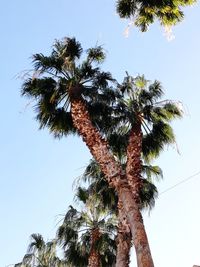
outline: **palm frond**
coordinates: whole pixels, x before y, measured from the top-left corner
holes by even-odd
[[[87,58],[89,62],[93,62],[94,61],[98,63],[100,63],[104,61],[106,56],[105,55],[105,54],[102,47],[100,46],[96,46],[98,47],[91,48],[87,50]]]
[[[85,244],[70,242],[69,247],[64,253],[65,257],[65,258],[67,262],[72,264],[72,266],[87,267],[88,263],[88,260],[89,252],[86,246],[83,245]]]
[[[28,253],[26,254],[25,254],[22,261],[22,265],[31,265],[34,255],[33,253]]]
[[[43,238],[41,234],[35,234],[35,233],[31,235],[31,243],[30,243],[27,251],[29,252],[27,253],[31,253],[33,252],[34,254],[35,250],[42,250],[45,245],[44,239]]]
[[[103,50],[100,46],[86,50],[86,59],[81,61],[81,57],[83,50],[80,43],[74,38],[70,38],[66,37],[60,41],[56,40],[53,46],[52,52],[47,56],[40,53],[33,55],[33,64],[34,68],[33,73],[33,77],[26,79],[22,86],[22,95],[23,95],[33,98],[36,103],[35,107],[36,117],[40,124],[40,128],[47,127],[55,137],[60,137],[75,133],[70,112],[70,102],[72,98],[82,96],[86,105],[91,106],[91,115],[93,124],[103,133],[107,131],[111,126],[106,127],[106,123],[111,122],[111,108],[116,99],[116,94],[110,86],[114,81],[111,74],[108,72],[101,71],[99,65],[105,57],[105,54]],[[103,119],[105,115],[105,120]]]
[[[121,18],[129,18],[134,15],[137,9],[137,5],[136,1],[122,0],[118,0],[117,3],[116,7],[117,11],[117,12]]]
[[[28,78],[24,83],[22,89],[22,95],[24,95],[30,97],[39,98],[43,96],[44,95],[50,95],[54,92],[55,92],[56,85],[56,81],[53,78],[49,77],[45,77],[41,79],[33,78]]]
[[[151,132],[147,134],[143,137],[142,144],[142,152],[144,159],[148,162],[153,159],[159,156],[160,154],[163,150],[165,145],[169,145],[175,143],[175,138],[172,127],[168,124],[163,122],[164,121],[158,121],[153,124],[153,126]]]
[[[142,168],[142,172],[145,177],[148,181],[153,181],[153,177],[154,178],[158,181],[163,178],[163,174],[162,170],[159,166],[145,165],[143,163]]]
[[[108,86],[110,81],[114,81],[110,72],[98,72],[95,76],[95,77],[92,83],[92,87],[97,87],[101,89],[106,89]]]
[[[55,75],[62,71],[62,66],[64,63],[63,59],[62,58],[53,56],[54,55],[49,56],[45,56],[41,53],[38,53],[33,55],[33,63],[35,70],[35,71],[39,71],[40,75],[41,74],[45,72],[49,72],[48,71],[54,75],[55,73]]]
[[[149,86],[149,92],[151,95],[151,97],[153,101],[157,101],[157,99],[161,98],[163,95],[164,94],[162,86],[160,82],[156,80],[151,84]]]
[[[62,245],[63,249],[64,248],[68,247],[70,242],[76,242],[78,239],[78,234],[76,224],[74,221],[74,225],[69,226],[67,225],[69,224],[65,223],[58,228],[57,235],[57,240],[58,244]],[[71,224],[73,224],[72,221]]]
[[[142,210],[147,209],[151,210],[155,205],[155,200],[158,196],[158,192],[156,186],[154,184],[147,180],[143,180],[143,185],[140,191],[139,196],[140,194],[141,207],[140,207]]]
[[[184,18],[184,14],[181,8],[185,6],[190,6],[194,4],[197,0],[186,0],[188,1],[182,0],[178,1],[174,0],[163,1],[163,0],[154,1],[136,0],[118,0],[116,3],[117,12],[121,18],[127,18],[132,19],[135,25],[142,31],[147,31],[149,25],[153,23],[157,18],[161,24],[161,25],[166,26],[171,26],[176,24]]]
[[[76,191],[75,199],[77,199],[85,204],[86,204],[87,201],[89,197],[90,191],[84,188],[79,186]]]
[[[80,58],[81,54],[82,54],[83,50],[81,46],[80,42],[79,42],[74,38],[73,38],[66,37],[62,39],[64,40],[56,40],[54,46],[55,50],[53,50],[52,55],[61,58],[67,58],[71,61],[73,61]]]

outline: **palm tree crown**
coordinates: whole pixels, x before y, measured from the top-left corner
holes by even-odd
[[[65,261],[60,259],[56,254],[56,240],[48,241],[50,242],[45,242],[43,238],[40,234],[32,234],[31,237],[31,241],[29,245],[28,250],[23,259],[21,263],[16,264],[15,267],[65,267],[69,266]]]
[[[182,117],[183,111],[180,102],[176,102],[169,100],[162,100],[163,94],[163,89],[161,84],[158,80],[151,83],[142,76],[132,77],[127,74],[122,84],[118,86],[119,93],[118,94],[117,103],[114,108],[115,129],[110,128],[110,134],[108,134],[108,139],[111,147],[115,154],[126,162],[126,151],[128,144],[131,131],[137,127],[137,125],[141,125],[142,129],[142,155],[141,155],[145,162],[149,162],[153,159],[159,156],[160,153],[166,144],[171,144],[175,143],[175,136],[170,123],[173,119]]]
[[[189,6],[195,3],[197,1],[195,0],[140,0],[117,0],[117,12],[121,18],[131,18],[134,20],[134,24],[142,30],[140,31],[146,31],[149,25],[151,24],[157,19],[160,21],[161,25],[167,26],[171,26],[182,20],[184,16],[184,14],[181,8],[185,6]]]
[[[98,126],[98,123],[106,123],[99,119],[98,114],[110,114],[108,106],[106,107],[105,103],[112,101],[115,96],[110,87],[109,89],[109,81],[113,81],[110,73],[101,71],[99,65],[104,61],[105,57],[102,47],[98,46],[85,50],[86,57],[81,61],[83,50],[80,43],[74,38],[64,38],[63,40],[55,42],[52,52],[49,56],[44,56],[42,53],[33,55],[34,70],[32,76],[25,81],[22,88],[22,95],[26,95],[36,100],[36,105],[37,119],[39,120],[41,128],[47,126],[55,136],[59,136],[76,133],[76,129],[74,128],[70,111],[70,100],[82,97],[90,110],[94,120],[97,116],[99,120],[94,123]]]
[[[114,266],[116,250],[115,240],[116,228],[116,221],[114,217],[109,212],[102,208],[101,202],[97,200],[93,193],[92,197],[87,198],[85,204],[85,210],[80,212],[71,206],[69,208],[65,216],[64,220],[62,224],[59,228],[57,234],[58,243],[61,245],[64,250],[66,261],[74,266],[88,266],[90,259],[92,251],[96,252],[99,262],[99,266]]]

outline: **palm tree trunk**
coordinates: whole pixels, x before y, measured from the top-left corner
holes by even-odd
[[[143,222],[142,216],[140,210],[140,199],[139,195],[142,184],[141,174],[142,172],[141,156],[142,152],[142,136],[143,138],[141,127],[141,123],[139,120],[132,129],[129,136],[129,140],[127,148],[127,158],[126,173],[129,186],[130,184],[134,205],[131,207],[127,207],[128,212],[127,215],[129,217],[134,221],[134,225],[130,225],[132,234],[134,231],[133,238],[133,242],[135,247],[137,258],[138,266],[144,267],[148,267],[153,266],[153,261],[152,259],[148,241]],[[133,212],[130,216],[130,209]]]
[[[129,138],[127,149],[127,156],[126,173],[128,181],[129,184],[132,190],[133,196],[136,202],[140,203],[139,193],[142,186],[141,172],[142,172],[141,158],[142,148],[142,135],[141,124],[139,121],[132,129],[130,133]]]
[[[119,221],[118,226],[117,239],[116,237],[117,245],[116,265],[118,267],[129,267],[130,261],[130,257],[131,241],[132,239],[129,225],[127,221],[127,217],[124,211],[122,202],[119,199],[118,204],[118,219]]]
[[[96,228],[92,230],[91,237],[91,247],[88,260],[88,267],[100,267],[100,257],[99,253],[96,248],[96,243],[100,237],[100,232],[98,228]]]
[[[83,140],[87,145],[91,153],[95,159],[99,164],[102,171],[107,179],[109,185],[113,187],[117,191],[118,195],[122,202],[125,210],[130,227],[134,245],[136,250],[138,267],[154,267],[148,242],[139,206],[131,191],[131,188],[127,182],[125,175],[123,174],[120,166],[115,160],[109,150],[109,147],[106,141],[102,137],[92,123],[86,106],[82,98],[80,97],[71,99],[71,112],[74,126],[75,126]]]
[[[86,106],[84,100],[80,98],[71,100],[71,111],[73,123],[83,140],[85,142],[91,153],[100,166],[102,171],[106,177],[109,183],[115,184],[116,179],[120,179],[121,173],[121,168],[112,155],[109,150],[108,144],[105,139],[103,139],[98,130],[94,127],[92,123]]]
[[[149,244],[146,233],[142,217],[138,204],[133,197],[132,193],[128,184],[124,184],[124,186],[122,186],[118,192],[119,198],[121,199],[127,218],[131,232],[132,236],[133,243],[135,248],[137,260],[137,266],[140,267],[154,267],[153,259],[152,258],[150,249]]]

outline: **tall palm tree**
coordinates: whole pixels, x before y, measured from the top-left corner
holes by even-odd
[[[163,149],[166,144],[171,144],[175,142],[175,137],[172,129],[169,123],[174,119],[182,117],[182,111],[179,104],[168,100],[161,100],[163,93],[161,84],[157,81],[151,84],[142,76],[132,77],[127,74],[127,76],[119,87],[122,93],[122,97],[118,101],[118,105],[115,105],[119,115],[121,109],[121,120],[119,120],[118,132],[122,132],[121,137],[118,133],[116,143],[116,133],[111,138],[113,144],[113,139],[118,151],[118,143],[122,143],[120,153],[126,155],[126,177],[130,186],[135,203],[134,216],[134,221],[137,231],[131,231],[136,234],[133,236],[133,240],[136,251],[138,266],[142,265],[148,262],[149,266],[153,266],[152,258],[139,207],[140,205],[140,191],[143,186],[144,180],[142,177],[142,163],[141,158],[148,162],[153,158],[157,157]],[[141,253],[141,245],[142,243],[143,253]]]
[[[47,126],[54,135],[59,136],[71,134],[78,132],[85,142],[96,160],[98,161],[107,178],[112,181],[117,177],[121,177],[121,170],[119,165],[109,151],[108,143],[103,139],[97,128],[100,129],[99,121],[103,121],[102,116],[109,113],[109,109],[103,110],[98,99],[103,98],[107,101],[112,102],[114,93],[109,89],[108,82],[113,80],[110,74],[102,71],[97,65],[103,61],[105,56],[101,47],[91,48],[86,51],[86,58],[80,63],[80,58],[83,50],[79,42],[72,38],[66,38],[61,41],[56,41],[52,52],[50,56],[45,56],[42,54],[36,54],[33,56],[34,68],[33,76],[25,81],[22,88],[22,94],[33,98],[36,102],[37,119],[39,120],[41,128]],[[97,98],[98,105],[94,107],[89,103]],[[96,111],[101,116],[101,120],[95,121]],[[90,118],[88,108],[92,112],[94,119]]]
[[[80,59],[82,52],[82,46],[73,38],[66,38],[61,41],[56,41],[52,52],[50,56],[45,56],[41,54],[34,55],[34,67],[35,71],[33,77],[25,81],[22,90],[22,94],[26,95],[36,100],[37,119],[40,121],[41,128],[47,126],[56,135],[60,135],[73,133],[77,132],[82,138],[88,147],[93,156],[98,163],[108,182],[116,191],[125,211],[133,238],[138,260],[138,267],[153,267],[153,263],[140,211],[138,200],[138,190],[141,181],[137,179],[136,184],[132,184],[130,178],[128,183],[127,178],[130,173],[130,160],[127,160],[127,168],[128,174],[125,173],[120,163],[116,159],[112,153],[107,140],[103,136],[104,128],[107,124],[119,122],[126,128],[125,122],[127,118],[126,110],[129,105],[125,105],[121,100],[119,107],[116,108],[116,112],[122,114],[121,116],[113,116],[113,111],[116,105],[116,98],[123,99],[124,95],[118,96],[119,90],[114,91],[109,86],[109,81],[113,81],[111,75],[100,70],[97,64],[103,61],[105,57],[101,47],[91,48],[86,51],[86,57],[81,64]],[[126,86],[121,86],[121,92],[127,92]],[[130,148],[133,138],[129,138],[129,143],[128,148]],[[135,187],[134,197],[131,186]],[[129,157],[133,151],[128,149]],[[132,156],[138,159],[139,155],[137,148],[137,153],[138,157]],[[160,132],[166,136],[164,130]],[[134,127],[138,125],[135,120]],[[137,171],[141,168],[139,163]],[[157,124],[157,129],[161,126]],[[130,82],[124,84],[131,84]]]
[[[25,81],[22,90],[22,94],[30,97],[36,100],[36,104],[37,118],[40,122],[41,128],[46,126],[56,135],[60,135],[78,132],[90,150],[93,156],[99,164],[104,174],[110,185],[118,192],[118,196],[122,197],[126,212],[129,212],[130,217],[134,216],[133,212],[135,204],[132,200],[132,194],[119,163],[115,160],[114,156],[110,153],[108,142],[103,138],[98,129],[101,129],[98,123],[103,121],[102,116],[109,114],[109,109],[104,112],[104,109],[98,108],[89,105],[91,98],[93,102],[95,97],[101,99],[112,102],[113,98],[112,90],[108,89],[108,81],[113,80],[110,74],[101,71],[95,64],[101,62],[105,56],[101,48],[99,47],[88,49],[86,55],[86,59],[80,64],[80,57],[82,53],[82,46],[73,38],[66,38],[61,41],[56,41],[52,52],[50,56],[45,56],[42,54],[37,54],[33,55],[34,69],[33,77]],[[101,114],[100,118],[97,122],[94,115],[94,120],[89,116],[88,108],[93,110],[92,114],[96,114],[96,111],[100,110]],[[134,220],[130,219],[130,224],[132,224],[132,231],[134,231]]]
[[[116,228],[115,223],[116,220],[111,216],[109,211],[102,210],[102,206],[100,202],[94,196],[87,198],[85,205],[85,209],[80,212],[71,206],[70,207],[65,216],[64,220],[62,224],[59,228],[57,234],[58,243],[61,245],[64,250],[65,254],[66,261],[74,266],[85,267],[101,267],[106,266],[111,267],[115,265],[115,256],[116,252],[115,241]]]
[[[121,18],[132,18],[136,26],[140,28],[141,31],[146,31],[149,25],[153,23],[156,19],[160,21],[161,25],[170,26],[174,25],[183,19],[184,15],[183,10],[182,12],[182,7],[193,5],[197,1],[195,0],[152,0],[117,0],[117,12]]]
[[[142,176],[142,167],[150,169],[148,165],[142,165],[141,158],[143,157],[145,163],[158,156],[166,144],[171,144],[175,142],[175,137],[172,129],[170,125],[170,121],[176,118],[180,118],[182,114],[180,103],[176,103],[168,100],[159,100],[163,95],[162,85],[157,81],[151,84],[142,75],[135,78],[128,75],[127,76],[122,84],[118,86],[121,93],[121,98],[118,94],[118,105],[114,106],[115,120],[118,115],[118,124],[115,124],[114,133],[111,133],[108,139],[114,154],[118,159],[122,158],[121,167],[125,169],[126,177],[130,186],[135,203],[135,226],[139,234],[133,236],[135,247],[138,258],[138,262],[147,262],[147,258],[151,258],[151,255],[140,212],[142,187],[144,189],[145,181]],[[124,218],[123,205],[120,199],[118,207],[122,218]],[[142,242],[143,246],[143,250],[146,251],[146,255],[139,253]],[[124,222],[124,229],[127,229],[127,224],[126,220],[120,220]],[[119,120],[120,114],[121,111],[121,117]]]

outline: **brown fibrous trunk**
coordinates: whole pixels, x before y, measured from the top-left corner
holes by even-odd
[[[118,204],[118,228],[116,242],[117,246],[116,265],[118,267],[129,267],[130,261],[130,256],[131,242],[132,238],[129,224],[127,220],[127,217],[124,211],[123,204],[119,199]]]
[[[154,266],[148,241],[140,209],[140,191],[143,184],[141,175],[142,171],[141,157],[142,151],[142,140],[143,136],[141,126],[141,119],[138,115],[138,122],[134,126],[131,131],[129,137],[127,149],[127,156],[126,173],[129,186],[130,186],[132,195],[128,197],[129,193],[125,192],[124,191],[124,195],[128,195],[125,198],[132,197],[133,199],[132,203],[125,208],[128,212],[127,213],[128,221],[133,220],[135,224],[130,224],[134,246],[136,251],[137,260],[138,266],[143,267],[152,267]]]
[[[96,243],[99,239],[101,235],[99,229],[97,228],[93,229],[92,228],[91,237],[91,245],[88,261],[88,267],[100,267],[100,255],[96,248]]]
[[[142,136],[141,123],[139,122],[135,124],[130,133],[128,142],[127,151],[127,156],[126,173],[127,179],[132,191],[133,196],[136,202],[139,204],[140,200],[139,194],[142,186],[142,181],[141,177],[142,169],[141,161],[142,145]]]
[[[132,193],[129,186],[124,186],[119,190],[118,194],[123,204],[123,207],[125,211],[131,232],[132,236],[133,243],[135,248],[137,260],[137,266],[140,267],[154,267],[153,259],[152,258],[150,249],[149,244],[146,233],[142,217],[138,203],[134,200]]]
[[[109,148],[107,143],[105,139],[103,139],[99,132],[93,125],[90,119],[90,117],[83,99],[78,98],[76,99],[72,99],[71,104],[71,112],[74,126],[75,126],[83,140],[87,145],[91,153],[100,166],[102,171],[108,180],[109,184],[116,181],[121,175],[121,168],[119,164],[115,160],[111,153],[109,152]]]

